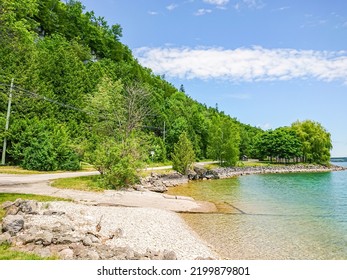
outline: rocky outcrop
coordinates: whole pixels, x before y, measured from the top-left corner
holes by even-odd
[[[184,176],[177,172],[172,172],[174,173],[166,174],[161,174],[151,173],[151,175],[141,179],[141,184],[134,187],[137,190],[147,190],[161,193],[166,192],[168,187],[172,187],[183,184],[188,183],[188,177]]]
[[[137,190],[145,190],[163,193],[167,191],[168,187],[173,187],[179,185],[188,183],[191,180],[199,180],[222,179],[245,175],[256,174],[283,173],[319,172],[338,171],[345,170],[346,168],[334,165],[328,166],[312,164],[301,164],[277,166],[271,166],[237,167],[221,167],[210,170],[205,168],[202,165],[196,164],[186,177],[176,172],[169,174],[162,175],[153,173],[149,176],[141,179],[141,184],[134,187]]]
[[[318,172],[341,171],[346,169],[344,167],[332,165],[333,166],[328,166],[312,164],[297,164],[293,165],[273,166],[237,167],[233,167],[217,168],[212,171],[216,174],[215,177],[220,179],[229,178],[237,176],[249,175],[254,174],[265,174],[288,173],[297,173]]]
[[[102,215],[99,221],[95,221],[82,213],[76,216],[76,213],[68,213],[51,209],[48,203],[39,203],[35,201],[18,199],[14,202],[7,202],[2,205],[7,213],[2,222],[0,236],[0,244],[7,242],[19,250],[37,254],[43,257],[57,256],[62,259],[71,260],[75,259],[86,260],[109,260],[113,259],[122,260],[140,260],[144,259],[159,260],[170,260],[177,259],[175,252],[167,250],[159,251],[154,251],[149,249],[144,253],[139,253],[128,247],[121,247],[113,246],[110,241],[123,237],[125,231],[121,228],[116,228],[108,230],[102,228]]]

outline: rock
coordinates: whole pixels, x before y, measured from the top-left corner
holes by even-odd
[[[43,215],[54,215],[61,216],[65,214],[65,212],[61,211],[47,210],[43,212]]]
[[[67,233],[68,234],[64,234],[56,236],[55,235],[54,242],[54,243],[59,244],[68,244],[77,243],[81,241],[81,239],[76,236],[73,236]]]
[[[142,185],[138,184],[134,185],[133,188],[137,191],[143,191],[144,189],[144,187]]]
[[[28,234],[25,234],[21,236],[20,237],[21,242],[22,240],[23,245],[27,245],[27,244],[35,242],[36,238],[35,234],[33,235],[29,234],[31,233],[26,233]]]
[[[20,212],[27,214],[38,214],[39,210],[38,202],[37,201],[29,200],[23,200],[19,203],[21,204],[18,206]]]
[[[158,180],[158,181],[153,182],[150,186],[147,187],[147,189],[154,192],[163,193],[167,191],[167,188],[163,182]]]
[[[44,232],[37,234],[35,238],[35,244],[42,244],[43,246],[47,246],[51,244],[53,239],[53,234],[49,231],[44,231]]]
[[[205,177],[207,172],[207,169],[206,169],[201,166],[195,165],[194,168],[194,170],[197,175],[197,179],[201,179]]]
[[[163,260],[177,260],[177,257],[175,253],[176,252],[164,250],[163,256]]]
[[[130,247],[126,247],[126,259],[129,260],[134,260],[135,258],[135,254],[134,249],[133,251]]]
[[[195,171],[191,170],[190,170],[188,174],[189,175],[187,175],[189,180],[195,180],[199,178],[197,173]]]
[[[77,256],[75,250],[75,256],[77,259],[84,260],[99,260],[100,258],[99,254],[94,250],[92,249],[88,249],[85,247],[79,251]]]
[[[6,209],[12,205],[14,204],[14,203],[10,201],[5,201],[7,202],[2,203],[1,207],[2,209]]]
[[[33,252],[36,254],[40,255],[41,257],[46,258],[50,257],[52,254],[49,248],[50,247],[36,247]]]
[[[86,259],[91,260],[99,260],[100,258],[99,254],[95,251],[91,250],[87,252]]]
[[[86,236],[83,240],[82,242],[84,246],[92,246],[93,244],[93,243],[90,237],[88,236]]]
[[[124,237],[124,231],[120,228],[116,229],[115,231],[111,232],[110,236],[108,237],[111,239],[116,238],[120,238]]]
[[[6,214],[5,212],[6,217],[8,215],[17,215],[18,211],[19,213],[19,208],[13,204],[11,205],[10,206],[6,208]]]
[[[145,257],[152,260],[159,260],[163,259],[163,254],[159,251],[155,251],[148,248],[147,249],[144,255],[144,257]]]
[[[65,249],[64,249],[59,252],[58,251],[58,255],[61,259],[66,260],[73,260],[74,258],[74,251],[71,249],[67,248]]]
[[[11,236],[8,232],[4,232],[6,233],[0,234],[0,245],[6,243],[10,243]]]
[[[8,215],[4,218],[3,219],[2,226],[2,230],[3,232],[7,232],[12,236],[14,236],[23,229],[24,225],[24,220],[23,216],[19,215]]]
[[[177,172],[173,172],[175,173],[166,174],[162,174],[160,175],[153,173],[149,176],[141,179],[141,188],[138,184],[134,188],[137,190],[142,190],[140,191],[147,190],[162,193],[167,191],[167,187],[177,186],[178,185],[188,183],[188,177],[182,175]]]

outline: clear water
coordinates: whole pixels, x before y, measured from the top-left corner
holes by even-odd
[[[169,193],[191,196],[198,200],[212,201],[218,206],[219,212],[212,214],[183,214],[183,217],[194,230],[204,239],[213,246],[216,252],[220,254],[222,258],[233,259],[347,259],[347,171],[339,172],[287,174],[250,175],[229,179],[197,182],[171,189]],[[346,163],[338,164],[347,166]]]

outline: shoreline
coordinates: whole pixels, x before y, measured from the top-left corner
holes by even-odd
[[[191,181],[208,180],[215,180],[224,179],[247,175],[268,174],[278,174],[301,173],[312,173],[325,172],[342,171],[347,170],[347,168],[336,165],[327,166],[314,164],[300,164],[290,165],[262,166],[240,167],[219,167],[209,170],[197,164],[191,172],[187,175],[182,175],[178,172],[174,172],[170,174],[158,174],[153,171],[151,175],[141,179],[141,183],[132,187],[138,191],[143,191],[145,190],[158,193],[163,193],[167,192],[169,188],[181,185],[187,184]]]
[[[347,168],[340,166],[334,165],[328,166],[312,164],[294,164],[296,165],[272,166],[247,167],[234,167],[216,168],[212,170],[212,173],[217,173],[215,174],[219,177],[215,179],[221,179],[230,178],[238,176],[260,174],[277,174],[282,173],[280,174],[297,173],[314,173],[325,172],[342,171],[347,170]]]
[[[181,216],[172,211],[161,209],[142,207],[125,207],[93,206],[70,202],[38,202],[31,200],[24,200],[18,199],[12,203],[8,202],[3,205],[7,213],[2,222],[1,227],[4,234],[0,234],[0,244],[4,242],[10,243],[15,250],[36,254],[42,257],[57,256],[64,260],[174,260],[219,259],[218,254],[185,222]]]
[[[99,234],[89,229],[87,233],[91,236],[86,240],[80,239],[66,247],[52,245],[52,252],[59,255],[65,259],[123,259],[166,259],[166,258],[187,260],[202,259],[220,259],[212,245],[207,243],[190,225],[179,213],[184,212],[198,212],[202,209],[207,213],[216,211],[206,201],[200,202],[188,197],[175,196],[159,193],[162,191],[150,191],[143,186],[137,191],[106,191],[102,194],[98,194],[79,191],[57,189],[42,183],[14,186],[0,187],[0,192],[26,193],[44,194],[54,196],[73,198],[75,202],[53,202],[49,208],[54,212],[66,212],[68,220],[61,224],[67,224],[73,220],[86,225],[94,227],[104,214],[107,218],[103,219],[102,227],[106,230],[111,222],[118,237],[107,240],[108,244],[112,244],[122,254],[115,256],[102,254],[102,250],[106,250],[105,244],[90,244],[90,239],[99,242],[94,238]],[[313,165],[282,166],[219,168],[208,170],[198,167],[196,174],[205,175],[201,180],[231,178],[237,176],[256,174],[315,172],[326,172],[347,170],[342,167],[333,165],[329,167]],[[56,219],[56,216],[35,215],[30,217],[30,222],[35,224],[34,220],[38,218],[39,230],[35,234],[41,238],[38,242],[39,246],[35,246],[29,242],[30,250],[46,257],[48,253],[47,245],[39,244],[44,241],[52,244],[51,234],[47,232],[47,223],[40,225],[41,220],[48,219],[48,221]],[[151,175],[147,183],[158,190],[158,183],[167,187],[189,183],[188,176],[183,176],[175,173],[167,175]],[[23,238],[12,243],[20,247]],[[72,213],[79,216],[71,219]],[[103,236],[111,236],[106,231]],[[13,237],[6,236],[8,240]],[[101,249],[96,249],[99,245]]]

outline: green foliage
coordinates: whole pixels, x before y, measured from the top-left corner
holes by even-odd
[[[101,182],[104,186],[115,189],[132,185],[139,182],[138,170],[142,167],[142,163],[144,162],[145,156],[142,149],[141,142],[139,139],[133,138],[129,138],[123,143],[112,141],[103,142],[102,144],[98,145],[95,151],[90,156],[90,160],[101,174]]]
[[[161,76],[154,75],[151,69],[142,67],[132,55],[128,47],[121,43],[122,28],[118,25],[109,26],[103,17],[96,16],[94,12],[85,12],[80,1],[38,0],[1,0],[0,5],[0,89],[0,140],[7,134],[8,150],[6,162],[37,170],[79,169],[79,160],[93,162],[101,172],[105,186],[116,188],[138,182],[137,170],[143,162],[155,162],[183,158],[183,154],[177,157],[179,140],[182,135],[187,135],[190,158],[204,159],[210,157],[218,160],[225,166],[234,166],[239,156],[258,157],[270,156],[287,160],[299,156],[306,161],[323,163],[329,160],[331,146],[330,137],[319,124],[302,123],[293,125],[292,130],[282,129],[262,134],[262,130],[239,122],[215,108],[200,104],[185,94],[184,85],[178,90]],[[14,83],[10,129],[6,134],[4,130],[9,84],[13,77]],[[180,170],[185,174],[188,163],[184,163]]]
[[[64,170],[76,170],[80,169],[79,159],[78,157],[69,144],[69,137],[65,127],[62,125],[54,125],[54,120],[41,121],[36,118],[30,120],[26,119],[17,122],[12,125],[9,134],[9,139],[12,144],[8,151],[15,163],[21,165],[23,168],[28,169],[45,171]]]
[[[173,169],[179,172],[179,173],[187,175],[192,166],[195,160],[195,155],[192,144],[188,137],[186,132],[182,132],[180,136],[178,141],[174,146],[174,150],[172,155]]]
[[[295,158],[295,161],[302,156],[302,144],[294,130],[290,128],[286,127],[282,127],[277,129],[264,132],[255,139],[255,143],[254,147],[259,158],[263,159],[267,157],[274,158],[277,160],[283,160],[287,161]]]
[[[237,163],[239,156],[239,145],[240,141],[239,128],[231,119],[219,116],[212,117],[212,120],[209,135],[208,155],[215,160],[218,160],[222,166],[233,166]]]
[[[152,162],[164,162],[167,160],[167,156],[165,144],[162,138],[161,137],[157,137],[153,134],[150,134],[149,137],[148,141],[149,145],[150,153],[149,161]],[[153,151],[153,155],[152,153]]]
[[[90,191],[99,192],[104,190],[104,187],[99,184],[99,175],[95,175],[97,176],[87,176],[81,177],[67,178],[63,178],[55,180],[51,183],[52,186],[56,188],[67,189],[72,189],[84,191]]]
[[[330,158],[330,151],[332,148],[331,136],[320,123],[308,120],[302,122],[298,121],[292,124],[292,128],[297,134],[302,144],[302,151],[303,157],[305,162],[314,163],[325,164],[329,164]]]

